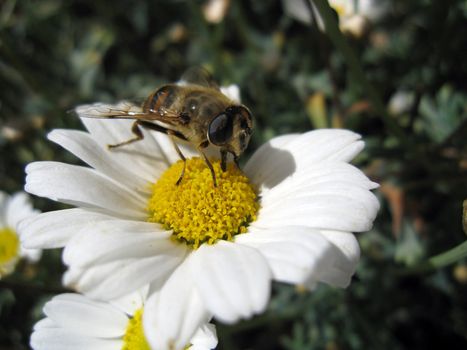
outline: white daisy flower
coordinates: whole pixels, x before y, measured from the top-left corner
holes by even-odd
[[[33,194],[77,206],[78,208],[45,213],[22,223],[20,229],[23,244],[30,248],[49,248],[64,247],[63,259],[68,268],[64,278],[65,284],[95,299],[108,300],[128,294],[149,283],[150,290],[159,292],[150,296],[145,307],[144,324],[148,340],[155,349],[182,349],[200,325],[213,316],[223,322],[230,323],[263,312],[269,300],[271,280],[312,287],[321,282],[340,287],[348,286],[359,257],[359,246],[353,233],[370,230],[379,206],[378,201],[370,191],[377,186],[349,162],[365,147],[358,134],[344,130],[321,130],[277,137],[262,146],[245,165],[244,174],[231,163],[225,173],[221,171],[219,161],[212,161],[218,178],[218,186],[214,187],[210,171],[188,146],[180,146],[188,160],[185,174],[180,185],[176,185],[183,165],[166,135],[144,130],[144,140],[109,151],[106,146],[131,138],[131,121],[81,118],[88,132],[72,130],[53,130],[48,137],[87,163],[90,167],[51,162],[36,162],[27,166],[26,190]],[[119,107],[100,105],[77,107],[78,114],[94,109]]]
[[[24,258],[31,262],[35,262],[39,260],[41,255],[41,250],[37,249],[28,249],[21,247],[19,238],[16,229],[19,222],[23,219],[39,213],[32,206],[27,195],[22,192],[18,192],[10,196],[0,190],[0,278],[12,273],[16,264],[20,258]]]
[[[35,325],[31,337],[30,344],[33,350],[73,350],[77,349],[96,350],[147,350],[151,349],[146,339],[142,324],[142,316],[144,312],[144,303],[147,291],[133,293],[130,295],[111,302],[103,302],[92,300],[82,295],[69,293],[56,296],[44,305],[43,312],[47,316]],[[203,324],[184,348],[192,350],[208,350],[216,347],[217,341],[215,326],[211,324]]]

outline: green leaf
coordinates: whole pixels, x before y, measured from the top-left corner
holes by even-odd
[[[408,266],[412,266],[421,260],[425,253],[425,250],[423,244],[418,235],[411,225],[404,221],[403,226],[401,231],[401,235],[398,242],[396,246],[395,256],[395,260]]]
[[[435,142],[440,143],[452,134],[467,117],[467,96],[454,90],[452,86],[445,84],[438,92],[434,99],[426,95],[422,97],[419,107],[419,112],[422,118],[418,126]]]

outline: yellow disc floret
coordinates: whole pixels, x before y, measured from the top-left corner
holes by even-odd
[[[217,187],[215,187],[211,173],[204,161],[199,158],[187,159],[185,174],[179,185],[176,184],[183,169],[183,162],[179,161],[169,168],[152,187],[153,193],[148,204],[149,217],[148,221],[161,223],[167,230],[173,230],[174,238],[189,245],[195,249],[202,243],[214,244],[219,240],[232,240],[233,236],[240,233],[245,233],[249,223],[255,220],[259,206],[256,193],[245,175],[234,164],[230,164],[225,172],[221,170],[220,161],[211,161],[217,177]]]
[[[123,345],[122,350],[150,350],[150,347],[144,335],[142,321],[143,309],[138,309],[135,313],[131,319],[129,320],[123,340],[124,344]]]
[[[0,228],[0,265],[8,263],[14,259],[18,258],[19,250],[19,240],[17,235],[12,229],[8,228]]]

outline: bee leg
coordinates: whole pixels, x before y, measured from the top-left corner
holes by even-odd
[[[110,149],[111,149],[129,144],[144,139],[144,136],[139,126],[140,126],[140,123],[137,119],[132,125],[131,131],[136,136],[126,141],[115,144],[110,144],[106,146]]]
[[[197,148],[198,151],[202,156],[206,164],[210,170],[213,180],[214,187],[217,187],[217,184],[215,172],[213,167],[209,160],[202,150],[202,148],[203,147],[199,146]]]
[[[237,168],[238,169],[240,170],[239,162],[238,157],[234,155],[234,162]]]
[[[174,136],[179,139],[187,141],[187,138],[181,133],[175,130],[172,130],[157,124],[155,124],[151,122],[143,120],[138,120],[138,124],[146,129],[160,132],[165,134]]]
[[[180,176],[176,183],[177,187],[180,184],[184,176],[186,165],[186,159],[174,139],[174,136],[170,130],[168,130],[167,133],[175,149],[179,156],[183,161],[183,168]]]
[[[221,157],[221,169],[225,172],[227,168],[227,151],[223,150],[220,151]]]

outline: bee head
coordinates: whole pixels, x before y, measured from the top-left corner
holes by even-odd
[[[253,123],[252,115],[245,106],[229,106],[226,110],[215,117],[209,125],[207,135],[209,142],[221,148],[237,157],[241,155],[247,147],[252,133]]]

